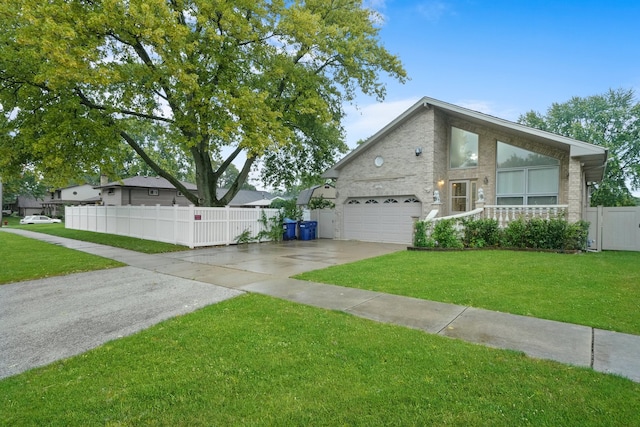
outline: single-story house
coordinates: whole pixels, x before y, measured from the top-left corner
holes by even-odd
[[[414,222],[437,209],[437,216],[445,216],[472,211],[479,207],[497,212],[510,206],[563,209],[570,223],[582,219],[589,204],[588,186],[602,180],[608,152],[603,147],[546,132],[431,98],[424,97],[325,172],[322,177],[335,180],[336,192],[335,238],[411,244]]]
[[[44,200],[35,198],[31,196],[18,196],[15,203],[10,206],[11,212],[16,212],[20,216],[25,216],[43,214],[44,210],[43,204]]]
[[[307,206],[311,199],[317,198],[321,198],[335,203],[336,194],[336,190],[334,185],[329,183],[318,185],[302,190],[298,196],[296,203],[299,206]]]
[[[192,203],[167,180],[161,177],[151,177],[137,176],[111,182],[104,182],[95,188],[101,190],[102,204],[108,206],[141,205],[153,206],[157,205],[166,206],[178,205],[187,206]],[[232,200],[229,206],[238,207],[255,207],[254,202],[270,199],[268,205],[273,197],[270,193],[263,191],[240,190]],[[181,182],[190,192],[197,193],[197,186],[191,183]],[[218,197],[222,197],[226,191],[225,189],[217,189]],[[263,206],[259,202],[256,206]]]

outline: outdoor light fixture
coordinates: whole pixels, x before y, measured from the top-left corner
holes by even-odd
[[[422,149],[421,147],[417,147],[415,150],[415,154],[416,156],[420,156],[422,153]]]
[[[489,181],[487,176],[485,176],[483,181],[485,185],[488,184]]]

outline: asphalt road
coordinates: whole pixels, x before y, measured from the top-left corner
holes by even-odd
[[[168,318],[191,312],[199,308],[242,294],[240,291],[132,267],[118,268],[4,285],[0,286],[0,378],[4,378],[18,373],[87,351],[109,341],[140,331]]]

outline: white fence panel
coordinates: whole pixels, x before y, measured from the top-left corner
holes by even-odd
[[[640,251],[640,207],[604,207],[600,206],[596,207],[587,208],[586,219],[590,222],[589,233],[589,239],[593,249],[602,250],[619,250]]]
[[[201,246],[227,245],[235,242],[236,238],[246,231],[255,238],[265,227],[259,222],[263,211],[268,219],[278,214],[277,209],[242,208],[218,208],[182,207],[176,206],[170,207],[158,206],[66,206],[65,223],[67,228],[121,235],[195,247]]]

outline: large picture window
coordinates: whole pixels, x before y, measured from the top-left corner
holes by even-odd
[[[477,134],[454,127],[451,127],[451,133],[450,156],[450,169],[476,167],[478,163],[478,141],[479,139]]]
[[[560,163],[558,159],[536,153],[498,141],[497,146],[497,205],[553,205],[558,204],[559,174]]]

